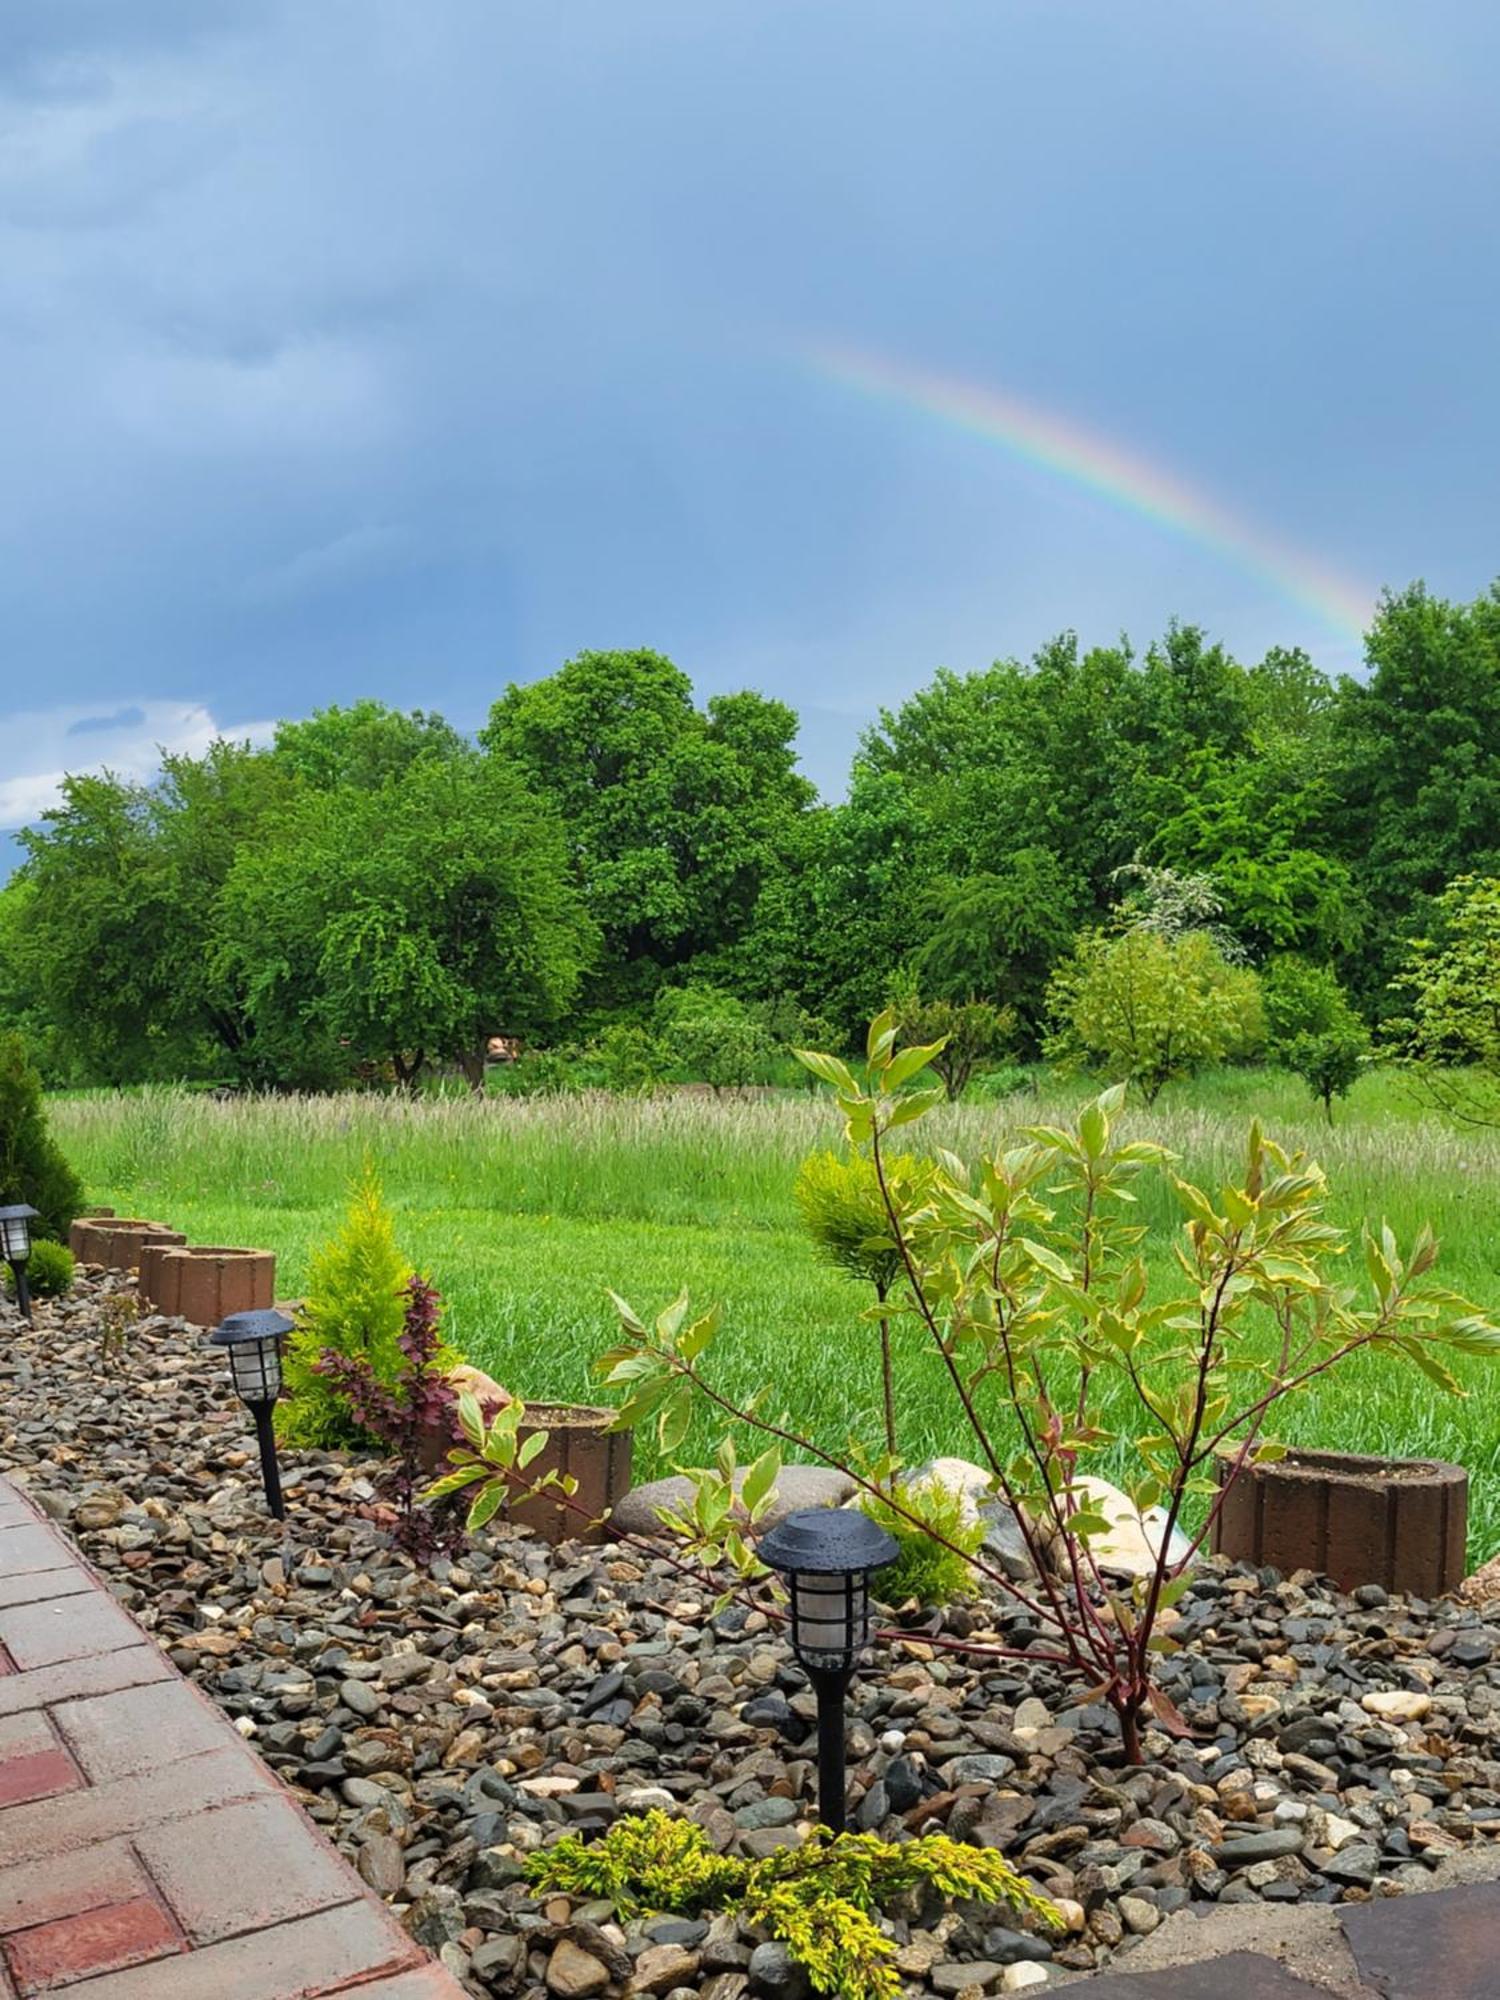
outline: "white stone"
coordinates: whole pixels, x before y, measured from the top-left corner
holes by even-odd
[[[1019,1992],[1044,1987],[1048,1982],[1048,1973],[1046,1967],[1036,1962],[1020,1962],[1006,1967],[1002,1976],[1001,1990],[1005,1992]]]
[[[1322,1822],[1322,1844],[1335,1851],[1364,1837],[1362,1829],[1352,1821],[1333,1813],[1325,1813]]]
[[[1100,1568],[1115,1573],[1137,1576],[1151,1575],[1156,1567],[1166,1524],[1165,1512],[1157,1507],[1141,1514],[1123,1491],[1095,1475],[1081,1475],[1073,1487],[1075,1501],[1103,1515],[1109,1525],[1110,1533],[1091,1542],[1089,1551]],[[1175,1528],[1167,1551],[1174,1566],[1188,1555],[1190,1540]],[[1056,1539],[1056,1526],[1049,1514],[1038,1525],[1039,1538],[1049,1547]]]
[[[1143,1898],[1127,1895],[1120,1898],[1117,1905],[1118,1913],[1129,1931],[1138,1936],[1148,1935],[1158,1927],[1161,1921],[1161,1914],[1156,1906]]]
[[[1425,1693],[1403,1690],[1382,1690],[1363,1695],[1360,1705],[1366,1712],[1388,1720],[1421,1720],[1431,1712],[1432,1698]]]
[[[1052,1714],[1045,1704],[1036,1697],[1022,1699],[1015,1711],[1013,1726],[1015,1730],[1037,1730],[1052,1727],[1053,1719]]]

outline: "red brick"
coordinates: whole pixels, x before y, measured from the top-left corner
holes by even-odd
[[[4,1647],[0,1645],[0,1677],[13,1675],[16,1671],[15,1667]]]
[[[31,1571],[48,1570],[77,1565],[73,1551],[51,1528],[33,1520],[17,1525],[0,1524],[0,1576],[12,1576]]]
[[[11,1576],[0,1574],[0,1608],[42,1601],[52,1598],[82,1594],[95,1587],[87,1573],[75,1564],[65,1568],[26,1572]]]
[[[172,1678],[175,1671],[155,1646],[142,1640],[140,1644],[114,1652],[23,1672],[17,1671],[13,1662],[7,1665],[8,1678],[0,1677],[0,1717],[80,1697]]]
[[[226,1720],[181,1680],[175,1679],[59,1705],[52,1710],[52,1719],[92,1783],[108,1782],[225,1746]]]
[[[55,1856],[0,1871],[0,1935],[151,1893],[152,1885],[127,1844],[122,1841],[93,1847],[73,1856]]]
[[[154,1899],[144,1897],[67,1917],[12,1935],[3,1946],[21,1996],[43,1993],[74,1982],[136,1966],[187,1949],[170,1917]]]
[[[19,1714],[0,1717],[0,1762],[62,1747],[47,1715],[38,1710]]]
[[[316,1836],[305,1818],[286,1798],[269,1797],[231,1806],[148,1830],[136,1839],[138,1853],[190,1939],[197,1945],[272,1925],[364,1896],[364,1887],[346,1864]]]
[[[128,1647],[140,1643],[140,1629],[102,1589],[85,1595],[0,1610],[0,1638],[18,1668],[24,1671]]]
[[[374,1903],[363,1901],[252,1934],[94,1980],[83,1991],[88,2000],[306,2000],[351,1989],[360,2000],[368,1989],[357,1982],[413,1965],[420,1955],[410,1939]],[[435,2000],[419,1992],[420,2000]]]
[[[53,1797],[82,1787],[84,1780],[76,1765],[64,1750],[54,1748],[7,1759],[0,1766],[0,1810]]]
[[[274,1791],[276,1783],[265,1767],[235,1742],[220,1749],[111,1783],[92,1787],[40,1804],[16,1805],[0,1813],[0,1870],[44,1855],[69,1853],[103,1840],[137,1832],[166,1820]]]

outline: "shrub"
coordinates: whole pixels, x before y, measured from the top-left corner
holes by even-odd
[[[29,1262],[26,1268],[29,1290],[34,1298],[50,1298],[62,1296],[71,1290],[74,1278],[74,1257],[66,1246],[45,1237],[33,1239]],[[15,1288],[12,1274],[6,1266],[3,1280],[7,1296],[13,1296]]]
[[[1017,1028],[1014,1010],[974,998],[960,1004],[944,1000],[923,1001],[910,977],[903,974],[891,981],[891,1008],[903,1035],[914,1043],[935,1046],[933,1068],[943,1081],[950,1099],[958,1100],[986,1059],[1013,1046]]]
[[[1424,1092],[1443,1110],[1469,1124],[1500,1125],[1500,877],[1464,875],[1454,879],[1435,900],[1431,935],[1412,940],[1404,967],[1392,985],[1407,996],[1408,1015],[1389,1024],[1393,1041]]]
[[[1331,1124],[1334,1097],[1346,1095],[1370,1060],[1370,1033],[1347,999],[1333,972],[1289,955],[1271,962],[1262,983],[1270,1055],[1283,1067],[1302,1078],[1322,1103]]]
[[[757,1860],[720,1856],[698,1824],[653,1809],[641,1817],[621,1819],[592,1845],[571,1834],[526,1859],[532,1885],[578,1897],[608,1897],[624,1915],[645,1909],[690,1914],[714,1906],[784,1943],[806,1971],[815,1990],[838,2000],[896,2000],[903,1987],[895,1965],[896,1946],[876,1921],[883,1907],[902,1892],[926,1886],[944,1898],[993,1906],[1003,1904],[1054,1929],[1061,1926],[1058,1912],[1000,1855],[932,1834],[894,1845],[867,1833],[825,1838]]]
[[[284,1365],[285,1398],[277,1407],[278,1432],[289,1445],[323,1449],[369,1445],[376,1441],[355,1416],[345,1389],[321,1366],[328,1352],[367,1363],[376,1381],[389,1388],[403,1363],[400,1342],[404,1321],[402,1291],[413,1274],[396,1247],[393,1224],[373,1168],[368,1162],[353,1191],[342,1231],[313,1256],[308,1296],[288,1345]]]
[[[0,1034],[0,1206],[27,1203],[39,1212],[38,1232],[52,1239],[64,1239],[84,1200],[81,1184],[48,1130],[39,1074],[28,1057],[26,1045],[19,1033]]]
[[[1012,1511],[1042,1585],[1019,1584],[980,1551],[971,1557],[911,1507],[898,1487],[883,1488],[786,1421],[765,1417],[766,1392],[738,1402],[707,1377],[717,1313],[690,1319],[685,1297],[649,1327],[626,1307],[620,1314],[627,1339],[598,1365],[626,1394],[620,1424],[651,1418],[669,1437],[685,1434],[700,1396],[724,1415],[802,1454],[840,1467],[856,1485],[969,1563],[978,1579],[1022,1608],[1031,1634],[1014,1656],[1039,1655],[1063,1666],[1116,1712],[1127,1758],[1142,1762],[1141,1718],[1186,1727],[1154,1679],[1162,1614],[1187,1587],[1187,1571],[1245,1466],[1278,1452],[1267,1433],[1279,1405],[1358,1353],[1409,1363],[1449,1393],[1463,1393],[1450,1366],[1456,1355],[1500,1355],[1500,1325],[1431,1277],[1439,1247],[1424,1226],[1404,1250],[1388,1226],[1365,1232],[1360,1261],[1326,1218],[1327,1178],[1304,1154],[1284,1151],[1252,1124],[1243,1169],[1212,1195],[1172,1174],[1164,1147],[1117,1134],[1126,1093],[1121,1083],[1084,1108],[1071,1128],[1034,1127],[972,1165],[947,1152],[934,1159],[916,1202],[906,1205],[883,1170],[888,1135],[943,1099],[942,1087],[912,1089],[932,1052],[897,1049],[889,1013],[872,1024],[863,1075],[823,1053],[803,1058],[836,1091],[849,1145],[868,1152],[885,1195],[888,1240],[903,1252],[907,1281],[895,1299],[930,1347],[998,1498]],[[1150,1572],[1124,1583],[1112,1579],[1094,1551],[1113,1532],[1086,1483],[1086,1459],[1124,1447],[1131,1505],[1162,1513]],[[698,1474],[686,1549],[754,1581],[764,1573],[749,1541],[729,1530],[729,1485],[722,1469]],[[1147,1269],[1136,1184],[1148,1173],[1170,1181],[1185,1221],[1160,1273]]]
[[[979,1551],[985,1538],[985,1522],[969,1516],[963,1494],[933,1477],[902,1482],[897,1491],[899,1507],[871,1494],[861,1499],[862,1510],[895,1538],[900,1553],[881,1575],[881,1595],[894,1605],[913,1599],[925,1606],[940,1607],[973,1593],[977,1582],[971,1560]]]
[[[706,1082],[717,1091],[763,1082],[776,1057],[776,1046],[764,1024],[737,997],[710,985],[663,989],[653,1007],[652,1027],[663,1058],[687,1080]]]
[[[1100,1070],[1109,1079],[1134,1084],[1149,1105],[1169,1080],[1193,1074],[1204,1065],[1253,1053],[1263,1042],[1264,1028],[1258,981],[1253,971],[1230,963],[1213,937],[1203,929],[1170,935],[1143,925],[1122,931],[1094,930],[1081,934],[1071,955],[1054,975],[1048,993],[1055,1026],[1046,1048],[1050,1057]]]
[[[392,1480],[400,1513],[394,1537],[396,1545],[423,1562],[456,1539],[418,1499],[424,1447],[447,1430],[459,1399],[447,1380],[447,1367],[439,1333],[440,1295],[418,1275],[410,1276],[404,1288],[405,1303],[394,1382],[387,1386],[367,1356],[327,1349],[313,1366],[343,1397],[358,1423],[391,1451],[397,1458]]]

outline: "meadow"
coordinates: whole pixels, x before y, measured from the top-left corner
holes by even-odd
[[[807,1151],[839,1141],[837,1113],[821,1095],[503,1098],[275,1097],[221,1100],[179,1089],[56,1097],[53,1124],[94,1201],[172,1222],[194,1241],[243,1243],[276,1251],[283,1297],[302,1291],[311,1250],[338,1226],[348,1185],[367,1155],[379,1169],[404,1251],[443,1291],[450,1339],[469,1358],[532,1400],[599,1400],[590,1365],[617,1334],[606,1287],[653,1313],[685,1287],[697,1303],[722,1302],[725,1326],[711,1357],[717,1381],[737,1396],[771,1382],[774,1402],[826,1447],[879,1439],[878,1367],[859,1286],[821,1264],[801,1234],[790,1188]],[[1296,1080],[1271,1071],[1225,1071],[1170,1088],[1153,1107],[1130,1112],[1131,1132],[1169,1144],[1188,1177],[1217,1184],[1239,1161],[1252,1114],[1283,1142],[1305,1146],[1329,1171],[1338,1223],[1388,1219],[1403,1240],[1428,1219],[1442,1241],[1442,1276],[1485,1306],[1500,1309],[1500,1253],[1491,1219],[1500,1178],[1500,1133],[1453,1130],[1422,1110],[1388,1072],[1363,1077],[1331,1131]],[[1410,1368],[1359,1359],[1294,1407],[1278,1431],[1287,1441],[1460,1460],[1472,1473],[1471,1554],[1480,1559],[1500,1547],[1500,1366],[1463,1362],[1468,1398],[1450,1399]],[[923,1127],[927,1141],[974,1153],[1022,1124],[1065,1116],[1089,1094],[1086,1084],[1039,1076],[1032,1088],[998,1102],[945,1108]],[[904,1453],[966,1449],[962,1422],[937,1361],[906,1333],[900,1420]],[[1165,1185],[1142,1200],[1158,1262],[1180,1215]],[[700,1463],[717,1435],[706,1423],[690,1436],[681,1461]],[[637,1440],[638,1469],[658,1469],[651,1441]]]

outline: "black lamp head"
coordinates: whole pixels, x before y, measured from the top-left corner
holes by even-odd
[[[287,1335],[293,1330],[293,1321],[286,1315],[271,1309],[262,1309],[228,1315],[210,1334],[210,1343],[227,1349],[234,1386],[242,1401],[251,1404],[275,1402],[281,1388],[281,1349]]]
[[[800,1661],[813,1674],[849,1674],[869,1638],[869,1576],[894,1560],[900,1551],[894,1538],[858,1509],[805,1509],[790,1515],[762,1538],[757,1549],[763,1561],[785,1577],[790,1597],[792,1645]]]
[[[27,1262],[31,1249],[31,1223],[39,1217],[39,1211],[25,1203],[0,1207],[0,1256],[13,1265]]]

